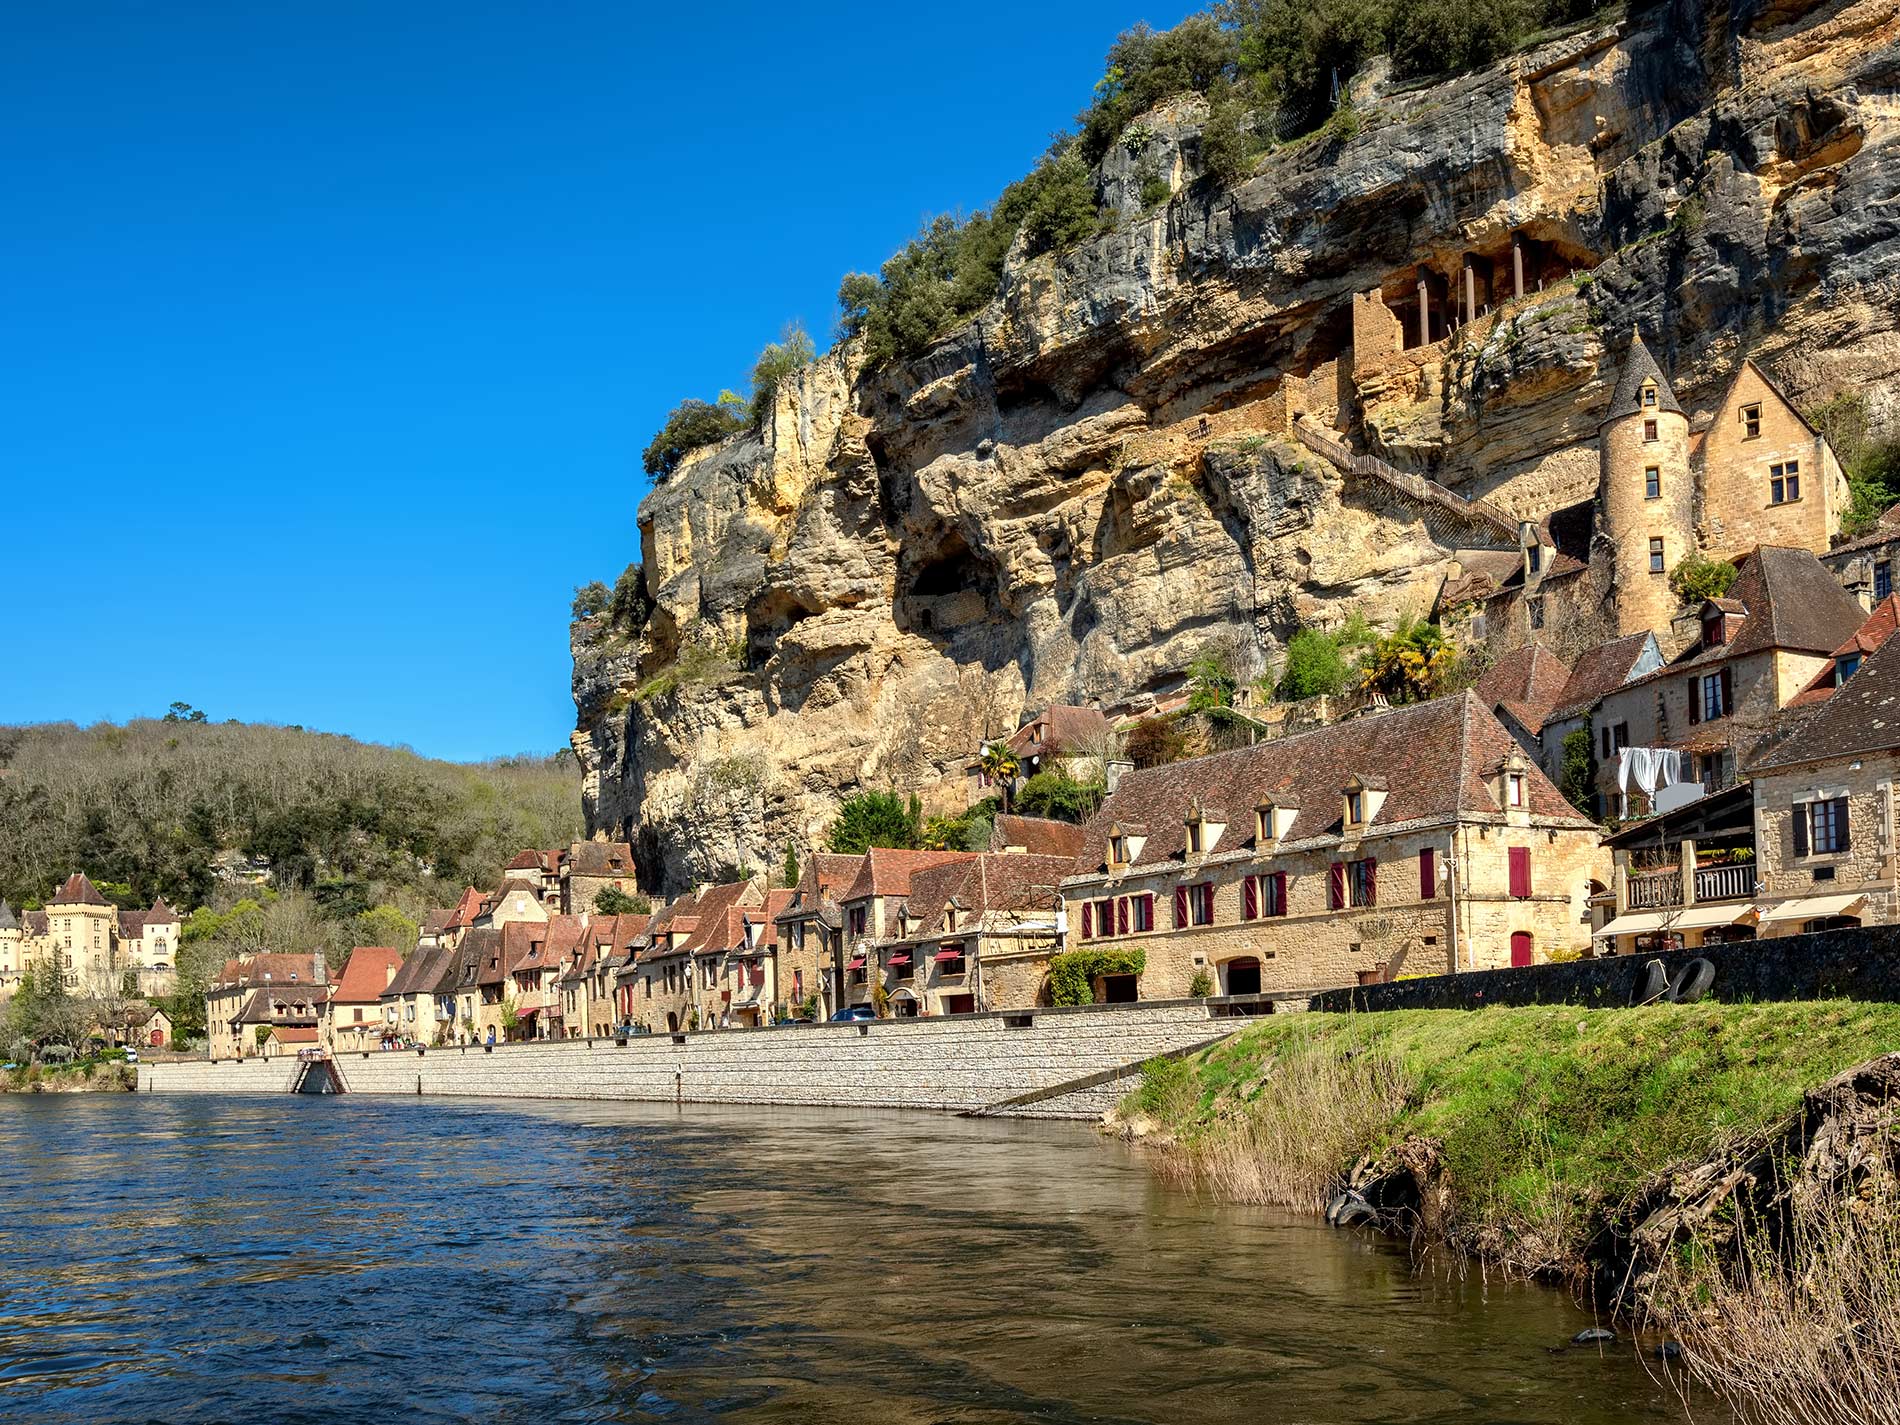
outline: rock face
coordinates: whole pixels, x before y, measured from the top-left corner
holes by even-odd
[[[1378,623],[1427,610],[1458,562],[1457,540],[1385,484],[1356,477],[1294,438],[1295,418],[1520,520],[1595,496],[1595,432],[1628,333],[1641,328],[1687,407],[1712,401],[1745,354],[1772,370],[1801,405],[1861,390],[1879,427],[1900,422],[1900,20],[1889,0],[1707,4],[1684,0],[1427,89],[1397,90],[1373,72],[1357,82],[1362,131],[1283,145],[1231,188],[1199,175],[1199,101],[1167,104],[1103,162],[1099,191],[1116,224],[1091,242],[1035,260],[1012,254],[997,301],[916,361],[865,371],[847,346],[787,382],[763,430],[695,456],[641,504],[644,617],[574,625],[574,687],[589,829],[633,840],[645,886],[669,891],[730,866],[766,867],[817,840],[840,798],[867,786],[919,791],[932,809],[962,805],[973,749],[1051,701],[1112,701],[1176,685],[1196,651],[1218,637],[1260,673],[1295,629],[1361,611]],[[1170,178],[1172,200],[1144,212],[1139,174]],[[1529,256],[1528,297],[1514,301],[1513,238]],[[1467,263],[1483,311],[1460,323]],[[1430,341],[1415,344],[1422,275]]]

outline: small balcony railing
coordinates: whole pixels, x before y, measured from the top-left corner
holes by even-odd
[[[1682,904],[1682,878],[1679,870],[1627,877],[1628,907],[1634,910],[1665,908]]]
[[[1700,868],[1695,873],[1694,886],[1698,902],[1751,899],[1754,893],[1757,867],[1752,863],[1737,864]]]

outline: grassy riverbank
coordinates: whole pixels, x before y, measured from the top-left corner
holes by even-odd
[[[1193,1059],[1153,1063],[1121,1112],[1129,1131],[1151,1139],[1155,1167],[1172,1180],[1234,1198],[1318,1209],[1359,1158],[1431,1157],[1430,1190],[1419,1212],[1426,1233],[1515,1270],[1563,1274],[1580,1272],[1590,1240],[1614,1210],[1660,1173],[1701,1162],[1793,1113],[1806,1090],[1861,1062],[1900,1046],[1900,1005],[1823,1002],[1800,1004],[1654,1006],[1638,1011],[1544,1007],[1271,1017]]]
[[[136,1069],[121,1058],[116,1060],[82,1060],[70,1065],[35,1064],[12,1069],[0,1069],[0,1093],[42,1093],[131,1092],[136,1090]]]

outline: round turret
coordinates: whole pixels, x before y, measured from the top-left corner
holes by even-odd
[[[1638,336],[1632,339],[1621,378],[1599,431],[1601,523],[1614,548],[1615,614],[1618,634],[1652,630],[1665,635],[1677,602],[1668,585],[1668,572],[1695,548],[1693,477],[1689,460],[1689,422],[1663,373]]]

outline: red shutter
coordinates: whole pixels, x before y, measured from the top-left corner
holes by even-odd
[[[1344,862],[1333,862],[1330,867],[1330,908],[1334,910],[1342,909],[1345,905],[1346,897],[1346,871]]]
[[[1528,897],[1532,892],[1530,853],[1528,848],[1514,847],[1508,851],[1509,873],[1509,893],[1514,897]]]
[[[1272,899],[1274,914],[1285,916],[1288,912],[1287,891],[1287,873],[1276,871],[1273,875],[1274,891]]]
[[[1174,893],[1174,919],[1176,928],[1182,928],[1187,926],[1189,922],[1188,913],[1188,887],[1183,884],[1175,886]]]
[[[1200,889],[1203,911],[1202,923],[1210,925],[1214,923],[1215,889],[1213,882],[1202,883]]]
[[[1084,902],[1081,909],[1081,937],[1085,939],[1091,938],[1093,933],[1093,903]]]
[[[1127,897],[1117,900],[1116,908],[1117,934],[1126,935],[1129,931],[1129,903]]]
[[[1435,848],[1425,847],[1420,850],[1419,857],[1420,885],[1420,898],[1426,900],[1434,899],[1437,891],[1437,879],[1435,857]]]
[[[1243,883],[1243,919],[1249,921],[1256,919],[1259,914],[1258,891],[1258,877],[1248,876]]]
[[[1367,858],[1364,863],[1365,869],[1366,906],[1377,906],[1377,860],[1372,858]]]

